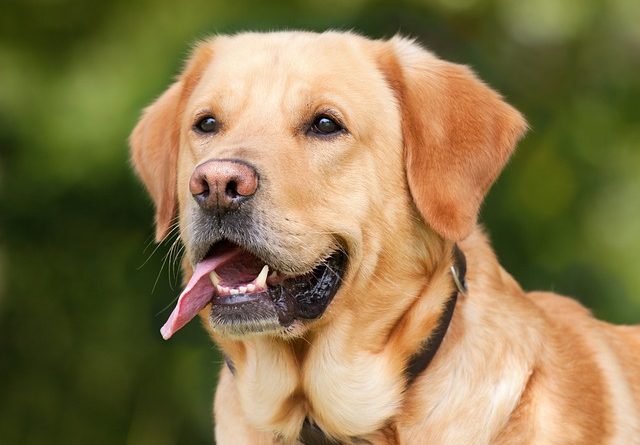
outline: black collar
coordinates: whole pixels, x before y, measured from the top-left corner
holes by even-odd
[[[454,263],[450,270],[455,287],[445,304],[444,310],[440,317],[436,327],[420,348],[410,359],[405,370],[407,387],[411,385],[415,380],[428,366],[437,352],[449,327],[456,304],[459,293],[466,294],[467,290],[465,277],[466,273],[466,260],[464,255],[457,245],[453,246],[453,257]],[[307,418],[303,424],[299,439],[304,445],[339,445],[340,443],[331,439],[316,425]]]
[[[450,324],[459,293],[465,294],[467,290],[465,278],[466,274],[466,260],[464,255],[457,245],[454,245],[453,251],[454,263],[451,267],[450,271],[455,285],[455,287],[445,304],[444,310],[440,317],[437,325],[420,349],[410,359],[405,371],[407,379],[407,386],[411,385],[421,372],[425,370],[434,357],[442,342]]]

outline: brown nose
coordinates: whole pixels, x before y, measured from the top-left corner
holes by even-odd
[[[254,195],[258,187],[258,176],[255,168],[241,161],[231,160],[210,160],[197,166],[192,174],[189,185],[191,193],[198,204],[202,209],[224,211],[236,208],[242,203]]]

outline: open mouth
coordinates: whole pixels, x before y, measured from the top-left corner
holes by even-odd
[[[346,254],[340,250],[333,252],[307,273],[294,276],[282,273],[272,268],[261,259],[240,246],[225,240],[213,244],[204,259],[197,263],[192,276],[179,298],[176,306],[161,331],[163,338],[168,339],[196,316],[198,312],[211,303],[210,322],[213,328],[221,333],[233,335],[281,330],[288,327],[297,319],[316,319],[322,314],[338,289],[346,267]]]

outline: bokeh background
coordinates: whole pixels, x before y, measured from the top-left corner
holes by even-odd
[[[0,13],[0,444],[121,444],[130,445],[211,444],[210,406],[220,359],[198,323],[192,323],[169,342],[162,342],[158,330],[170,311],[166,309],[178,293],[179,274],[166,244],[156,249],[152,242],[152,206],[128,165],[127,137],[141,110],[169,84],[194,41],[211,33],[299,28],[316,30],[351,29],[379,38],[399,32],[416,37],[442,57],[469,65],[529,118],[531,130],[489,197],[481,215],[504,266],[528,289],[550,289],[580,298],[600,318],[620,323],[640,322],[640,3],[636,0],[577,1],[539,0],[421,0],[173,1],[3,0]]]

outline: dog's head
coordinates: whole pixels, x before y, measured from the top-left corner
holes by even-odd
[[[381,274],[419,273],[415,254],[425,238],[436,242],[461,240],[474,228],[481,201],[508,158],[526,125],[521,116],[466,68],[440,60],[409,40],[372,41],[358,36],[333,32],[321,34],[305,33],[242,34],[232,37],[217,37],[199,44],[176,82],[146,110],[131,137],[133,163],[156,204],[156,240],[165,238],[177,213],[181,238],[186,248],[186,273],[191,277],[162,333],[166,339],[211,303],[210,320],[213,331],[234,336],[255,333],[300,334],[322,316],[329,304],[355,304],[355,289],[361,294]]]

